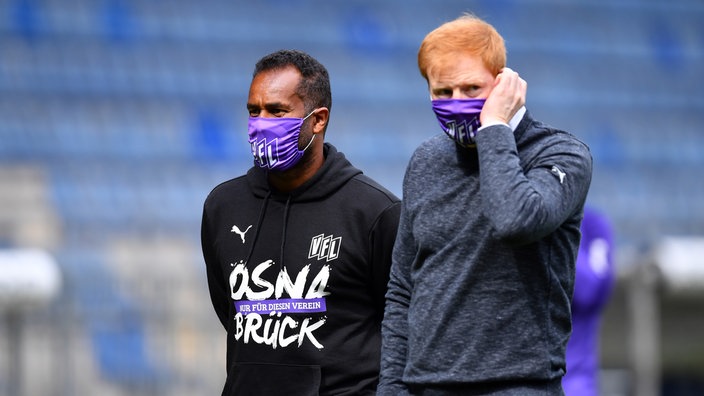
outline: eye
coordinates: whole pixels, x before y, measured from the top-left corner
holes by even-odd
[[[278,117],[276,118],[284,117],[290,113],[290,109],[286,106],[279,103],[271,103],[264,106],[264,113],[265,111],[264,117]]]
[[[470,97],[475,97],[480,93],[481,89],[481,87],[477,85],[469,85],[463,88],[463,90],[464,94]]]
[[[258,117],[260,112],[260,111],[258,108],[254,107],[248,107],[248,109],[247,110],[250,117]]]
[[[433,90],[433,96],[438,99],[444,99],[451,98],[453,93],[451,89],[435,89],[437,90]]]

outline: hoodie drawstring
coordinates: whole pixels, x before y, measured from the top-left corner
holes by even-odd
[[[268,204],[271,194],[270,190],[265,197],[258,217],[257,224],[251,246],[246,258],[245,263],[248,263],[253,253],[260,230]]]
[[[286,202],[284,211],[283,222],[282,237],[280,250],[280,254],[279,267],[280,273],[284,270],[284,250],[286,238],[286,234],[289,209],[290,207],[291,195],[289,195]]]
[[[253,240],[246,259],[245,263],[248,263],[253,253],[256,244],[267,207],[272,193],[270,190],[265,197],[258,218]],[[290,194],[286,201],[284,210],[283,223],[282,236],[280,248],[279,266],[279,270],[283,272],[284,266],[284,252],[286,237],[288,217],[291,199]]]

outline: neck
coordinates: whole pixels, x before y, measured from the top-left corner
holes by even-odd
[[[324,160],[322,149],[320,150],[311,150],[306,152],[306,154],[296,166],[284,172],[268,172],[268,182],[276,191],[287,193],[292,191],[304,184],[307,181],[322,167]]]

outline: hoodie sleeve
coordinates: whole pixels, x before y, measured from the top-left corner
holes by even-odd
[[[213,244],[213,240],[210,233],[210,226],[207,214],[204,208],[201,226],[201,245],[204,259],[206,266],[206,273],[211,302],[220,321],[227,331],[227,326],[229,315],[229,299],[227,282],[226,281],[216,259]]]
[[[379,217],[372,228],[370,236],[371,248],[371,263],[372,279],[371,284],[373,297],[379,316],[380,321],[383,315],[385,304],[385,296],[387,289],[390,268],[392,260],[392,251],[398,227],[401,206],[400,202],[395,202],[384,210]]]
[[[540,239],[554,231],[583,205],[591,182],[592,162],[591,155],[586,145],[561,133],[552,134],[541,144],[533,144],[529,150],[540,150],[540,152],[529,152],[524,155],[535,157],[529,168],[524,169],[521,165],[513,131],[506,125],[495,125],[486,128],[477,137],[477,147],[478,151],[483,212],[491,222],[497,237],[518,245],[530,243]]]
[[[410,269],[415,253],[415,248],[405,205],[402,204],[398,233],[393,251],[392,261],[382,328],[382,342],[380,382],[377,389],[377,395],[384,396],[391,396],[408,395],[407,390],[402,380],[407,358],[408,312],[412,287],[410,275]]]

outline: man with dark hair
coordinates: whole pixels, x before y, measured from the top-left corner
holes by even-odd
[[[215,311],[227,332],[227,377],[222,395],[374,395],[377,388],[380,356],[380,330],[392,248],[398,224],[401,203],[393,194],[358,170],[332,145],[323,141],[330,114],[331,100],[329,77],[323,65],[304,52],[284,50],[266,56],[257,63],[250,87],[247,105],[249,115],[248,134],[255,165],[244,175],[225,182],[214,188],[205,201],[201,233],[209,290]]]
[[[302,98],[306,98],[305,105],[319,107],[331,108],[331,91],[328,73],[325,67],[316,60],[299,51],[278,51],[267,56],[259,60],[255,66],[254,77],[264,71],[283,68],[288,66],[295,65],[301,75],[301,81],[297,88],[296,94]]]

